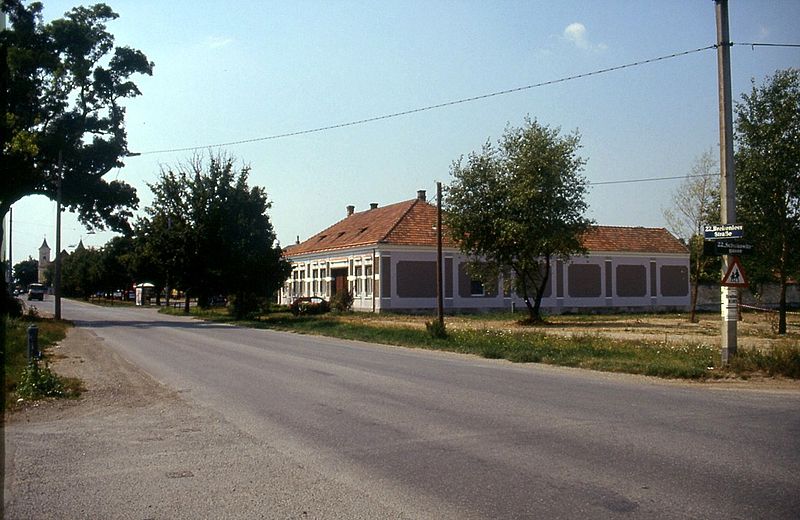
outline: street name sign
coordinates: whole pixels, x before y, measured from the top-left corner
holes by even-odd
[[[753,252],[754,248],[753,244],[739,242],[738,240],[706,240],[704,243],[704,255],[716,256],[731,255],[740,256],[749,254]]]
[[[744,235],[743,230],[743,225],[739,224],[724,224],[720,225],[704,225],[704,236],[705,240],[741,239]]]

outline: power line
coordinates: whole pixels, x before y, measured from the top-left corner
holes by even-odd
[[[695,175],[688,175],[672,176],[631,179],[610,181],[588,182],[588,184],[592,186],[603,185],[626,184],[658,181],[705,177],[708,175],[697,174]]]
[[[510,94],[532,89],[566,82],[662,61],[714,49],[718,46],[714,44],[708,46],[634,62],[557,79],[509,89],[407,110],[358,120],[297,131],[229,142],[207,145],[149,151],[141,152],[140,155],[147,155],[188,151],[237,145],[285,138],[316,133],[390,119],[413,114]]]
[[[731,45],[744,46],[756,47],[760,46],[767,47],[773,47],[796,48],[800,48],[800,44],[775,43],[753,42],[731,42]]]

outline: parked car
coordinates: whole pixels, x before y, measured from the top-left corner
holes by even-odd
[[[219,307],[227,305],[227,299],[226,297],[221,295],[216,295],[218,296],[213,296],[209,298],[208,302],[210,306],[215,307]]]
[[[329,312],[331,308],[329,302],[323,298],[314,296],[315,297],[301,297],[294,300],[290,306],[290,312],[296,316],[301,315],[305,315],[320,314]]]
[[[46,293],[45,287],[41,284],[33,283],[29,285],[28,297],[26,298],[29,300],[38,300],[43,301]]]

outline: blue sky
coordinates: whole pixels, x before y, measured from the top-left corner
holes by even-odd
[[[127,159],[125,167],[108,173],[137,187],[142,209],[152,201],[147,184],[156,182],[159,170],[186,160],[192,151],[152,153],[196,146],[204,153],[209,145],[266,137],[364,119],[544,82],[712,45],[716,41],[714,0],[397,2],[289,1],[112,0],[108,2],[121,17],[108,25],[118,44],[140,48],[155,64],[154,75],[136,80],[144,95],[126,103],[129,149],[143,155]],[[270,215],[282,246],[305,239],[343,217],[348,204],[364,211],[372,201],[384,205],[413,198],[419,188],[434,194],[436,181],[449,182],[450,163],[500,136],[507,124],[521,126],[526,115],[567,132],[580,130],[586,164],[584,175],[593,183],[686,175],[699,155],[710,149],[717,153],[719,140],[716,51],[707,50],[678,58],[381,121],[305,135],[227,146],[221,149],[252,166],[250,184],[265,187],[273,204]],[[663,212],[680,180],[594,185],[589,193],[589,216],[599,224],[664,227]],[[730,0],[730,29],[733,42],[800,43],[800,3],[796,0]],[[734,99],[779,69],[800,66],[800,49],[736,46],[731,50]],[[30,197],[14,205],[13,262],[35,255],[44,236],[55,247],[55,204],[41,197]],[[69,250],[82,238],[87,246],[101,246],[113,235],[102,233],[89,235],[69,212],[64,217],[62,246]],[[44,0],[46,20],[62,16],[76,1]]]

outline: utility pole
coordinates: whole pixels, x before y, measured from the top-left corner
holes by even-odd
[[[721,180],[720,185],[721,221],[723,225],[736,223],[735,184],[731,87],[730,50],[731,46],[728,22],[728,0],[715,0],[716,15],[719,103],[720,147],[720,164]],[[721,286],[721,313],[722,317],[721,336],[721,358],[723,366],[727,364],[731,356],[735,356],[737,348],[738,288]],[[723,277],[734,258],[729,255],[723,255]]]
[[[10,290],[13,292],[13,234],[13,207],[9,207],[9,217],[8,240],[8,281]]]
[[[62,154],[59,150],[58,159],[58,167],[57,188],[56,207],[57,211],[56,220],[56,247],[54,281],[54,294],[55,302],[54,311],[55,319],[61,320],[61,216],[62,194],[62,183],[63,173]]]
[[[442,287],[442,199],[442,187],[441,182],[437,182],[437,222],[436,226],[437,232],[437,249],[436,272],[437,315],[439,330],[444,330],[443,288]]]

